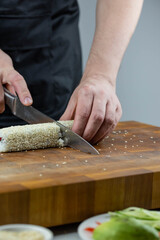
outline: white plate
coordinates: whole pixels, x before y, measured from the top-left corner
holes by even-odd
[[[98,215],[90,218],[84,221],[79,225],[78,229],[78,233],[81,239],[84,240],[93,240],[92,235],[93,233],[90,232],[85,230],[87,228],[96,228],[98,226],[97,222],[100,223],[106,222],[109,221],[110,217],[109,214],[100,214],[102,215]]]
[[[41,233],[45,240],[53,240],[54,237],[52,232],[48,229],[44,227],[39,226],[30,224],[7,224],[9,225],[4,225],[0,226],[0,231],[26,231],[28,230],[37,231]]]

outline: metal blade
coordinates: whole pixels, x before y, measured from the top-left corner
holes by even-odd
[[[54,122],[55,121],[46,115],[42,113],[33,107],[32,106],[28,106],[28,107],[21,104],[21,103],[18,98],[16,105],[16,108],[14,113],[13,114],[18,117],[31,124],[35,124],[44,123]]]
[[[84,139],[77,134],[72,131],[71,130],[55,120],[42,113],[33,107],[31,106],[24,106],[17,97],[9,93],[8,90],[4,89],[5,93],[5,99],[6,103],[10,108],[13,114],[18,117],[31,124],[55,122],[60,128],[63,140],[64,140],[64,144],[71,147],[75,149],[77,149],[83,152],[93,154],[99,154],[99,152],[90,144]]]
[[[75,149],[77,149],[83,152],[92,154],[97,155],[100,153],[90,144],[84,139],[80,136],[72,131],[71,130],[60,123],[54,120],[59,127],[60,127],[63,139],[66,145],[67,145]]]

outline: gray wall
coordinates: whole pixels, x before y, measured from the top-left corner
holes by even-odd
[[[134,35],[126,52],[118,75],[117,84],[117,94],[123,107],[123,116],[121,120],[134,120],[160,126],[160,0],[145,0],[140,20]],[[96,0],[78,0],[81,12],[80,19],[80,28],[83,57],[83,66],[85,66],[92,41],[95,27],[95,16]]]

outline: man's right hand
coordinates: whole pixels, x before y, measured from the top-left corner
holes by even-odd
[[[26,83],[23,77],[14,69],[12,59],[6,53],[1,50],[0,51],[0,113],[3,113],[5,109],[4,95],[3,86],[4,85],[12,94],[17,95],[22,103],[23,104],[27,106],[31,105],[33,101],[31,95],[29,91]]]

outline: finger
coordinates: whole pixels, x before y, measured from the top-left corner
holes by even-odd
[[[17,71],[13,70],[11,70],[6,76],[5,81],[4,79],[4,83],[9,83],[9,85],[13,86],[20,99],[21,103],[27,106],[31,105],[33,101],[31,95],[29,91],[26,83],[24,79]]]
[[[5,109],[4,97],[4,93],[2,84],[0,82],[0,113],[3,113]]]
[[[105,118],[104,121],[96,135],[94,137],[91,141],[92,144],[94,144],[100,141],[101,140],[112,131],[116,124],[116,109],[114,105],[110,102],[108,102],[106,108]]]
[[[92,112],[89,119],[83,135],[83,139],[84,137],[87,141],[91,141],[91,140],[95,135],[97,133],[103,122],[105,117],[106,105],[106,99],[101,97],[95,96],[92,109]]]
[[[78,100],[75,114],[74,123],[72,130],[81,136],[82,136],[88,121],[89,117],[91,113],[93,101],[93,94],[87,90],[83,89],[79,94],[78,96]]]
[[[6,87],[10,93],[16,96],[16,93],[14,87],[8,84],[6,84]]]
[[[72,97],[71,98],[65,111],[61,117],[60,120],[62,121],[69,120],[73,120],[74,118],[75,111],[76,107],[76,103],[77,105],[75,97],[70,96]]]
[[[94,138],[91,142],[92,145],[99,143],[101,141],[114,130],[115,126],[114,124],[111,126],[110,127],[107,131],[105,135],[101,136],[102,137],[98,139],[97,140],[95,135],[95,140]]]
[[[117,124],[120,120],[122,116],[122,109],[121,104],[119,104],[116,109],[116,126]]]

